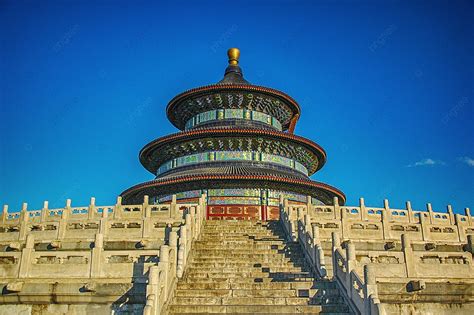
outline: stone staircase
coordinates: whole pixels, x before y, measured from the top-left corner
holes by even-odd
[[[272,313],[350,314],[349,310],[335,284],[327,280],[316,280],[307,265],[299,244],[286,242],[283,231],[278,221],[232,221],[206,221],[200,239],[194,244],[192,258],[189,262],[183,278],[178,281],[176,293],[168,309],[170,314],[225,313],[237,314]]]

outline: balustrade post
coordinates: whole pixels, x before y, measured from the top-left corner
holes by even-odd
[[[474,255],[474,235],[467,235],[467,248],[469,252],[473,255]]]
[[[186,248],[185,255],[186,259],[185,262],[186,264],[188,256],[191,249],[190,246],[193,239],[193,235],[192,234],[193,228],[191,214],[189,213],[188,212],[185,216],[185,224],[186,242],[187,242],[186,245],[185,250]]]
[[[47,222],[49,218],[49,211],[48,206],[49,208],[49,203],[48,201],[44,201],[43,204],[43,208],[41,210],[41,217],[40,222]]]
[[[391,212],[389,204],[389,201],[386,199],[384,199],[384,208],[382,211],[382,221],[383,235],[383,239],[389,239],[391,238],[390,231]]]
[[[332,245],[332,260],[333,274],[333,278],[336,278],[337,266],[338,266],[336,256],[336,252],[339,247],[340,249],[340,240],[339,235],[337,232],[333,232],[331,233]]]
[[[413,250],[411,245],[411,241],[408,234],[402,234],[401,236],[402,250],[404,254],[404,258],[405,262],[406,270],[407,277],[416,277],[415,260],[413,253]]]
[[[20,214],[20,225],[19,236],[19,240],[25,240],[25,239],[27,236],[28,228],[27,223],[28,225],[29,215],[27,208],[27,203],[23,203],[22,206],[22,208]]]
[[[32,260],[33,255],[35,251],[34,247],[35,243],[34,237],[31,233],[26,236],[26,242],[25,246],[22,251],[20,260],[19,273],[19,278],[27,278],[28,276]]]
[[[346,288],[348,296],[351,297],[352,289],[352,272],[355,268],[356,260],[356,252],[355,245],[352,241],[348,241],[346,244],[346,271],[347,275],[346,280]]]
[[[359,204],[361,220],[363,221],[367,221],[368,220],[368,216],[365,204],[365,202],[364,198],[359,198]]]
[[[175,194],[171,196],[173,197],[172,198],[170,206],[170,218],[178,218],[179,209],[178,208],[177,202],[177,198]]]
[[[305,214],[304,217],[304,227],[306,231],[305,232],[311,235],[312,231],[311,224],[311,218],[309,214]]]
[[[8,205],[3,205],[2,218],[1,222],[4,224],[7,222],[8,216]]]
[[[145,309],[143,314],[150,315],[159,315],[160,313],[159,305],[158,305],[160,289],[159,287],[160,285],[159,281],[160,277],[160,271],[158,266],[152,266],[149,268],[148,283],[146,287],[147,301]]]
[[[149,197],[148,195],[144,195],[143,197],[142,210],[141,214],[142,218],[145,216],[145,211],[146,213],[148,206],[149,208]]]
[[[178,239],[177,232],[175,231],[171,231],[169,237],[169,244],[171,256],[169,260],[170,260],[172,268],[171,267],[172,277],[176,277],[177,273],[177,267],[178,247]]]
[[[333,197],[333,211],[335,215],[335,219],[342,219],[341,212],[340,208],[339,203],[338,197]]]
[[[62,214],[62,218],[63,218],[67,219],[70,215],[71,214],[72,200],[70,199],[66,199],[66,204],[63,210]]]
[[[288,217],[288,221],[292,220],[291,219],[291,215],[292,216],[291,210],[289,206],[289,200],[286,198],[285,197],[283,204],[283,211],[287,213]]]
[[[371,300],[374,298],[378,299],[378,293],[376,281],[375,268],[373,265],[369,264],[368,265],[364,265],[364,300],[365,314],[371,314]]]
[[[108,234],[108,216],[109,218],[108,210],[105,206],[102,213],[102,217],[100,218],[99,225],[99,233],[105,236],[106,235]],[[115,214],[115,209],[114,212]]]
[[[311,226],[312,230],[312,233],[314,244],[321,244],[320,233],[319,226],[316,224],[315,224]]]
[[[459,235],[459,241],[461,242],[465,242],[466,240],[466,235],[464,227],[463,221],[461,221],[461,216],[460,214],[456,214],[454,215],[455,221],[455,223],[458,235]]]
[[[123,212],[122,203],[122,197],[120,196],[118,196],[116,202],[115,207],[114,205],[113,215],[114,219],[118,219],[122,217],[122,210]]]
[[[186,226],[182,225],[180,228],[179,242],[178,247],[178,259],[177,274],[178,278],[181,278],[183,274],[185,265],[186,263],[186,249],[187,243]]]
[[[406,201],[406,209],[408,213],[409,224],[410,223],[414,223],[415,222],[414,219],[413,210],[411,204],[411,202],[410,201]]]
[[[340,231],[341,229],[341,235],[342,239],[346,239],[347,238],[350,231],[349,223],[347,219],[347,213],[346,209],[342,208],[339,208],[340,215],[341,221],[341,226]]]
[[[429,214],[429,224],[434,224],[434,217],[431,203],[427,203],[426,206],[427,210]]]
[[[470,208],[465,208],[465,216],[467,216],[467,223],[470,225],[474,224],[473,223],[471,215]]]
[[[317,265],[319,273],[322,278],[327,278],[327,270],[325,264],[325,260],[324,251],[321,245],[319,244],[318,243],[315,247],[315,251],[317,260]]]
[[[309,194],[307,197],[307,204],[306,202],[307,212],[305,213],[310,214],[311,209],[312,205],[312,198]]]
[[[455,223],[454,217],[453,210],[451,205],[447,205],[447,212],[449,219],[449,221],[450,225],[454,225]]]
[[[94,245],[92,249],[91,256],[91,271],[90,277],[92,278],[96,278],[100,277],[102,268],[102,262],[104,247],[104,235],[98,232],[95,236]]]
[[[168,293],[170,284],[169,265],[169,246],[167,245],[162,245],[160,248],[159,266],[160,266],[162,271],[164,274],[165,283],[160,285],[163,285],[163,289],[164,301],[168,297]]]
[[[429,227],[429,222],[427,222],[427,220],[425,216],[425,212],[420,212],[420,223],[422,234],[422,240],[424,241],[431,240]]]
[[[207,195],[203,193],[200,198],[199,202],[201,213],[201,219],[204,220],[206,219],[207,207]]]
[[[95,216],[95,204],[96,200],[95,197],[91,197],[90,199],[90,203],[88,209],[88,219],[90,220],[94,218]]]
[[[66,202],[66,204],[62,211],[61,218],[59,222],[58,235],[58,239],[63,239],[66,233],[68,220],[69,217],[71,212],[71,199],[67,199]]]

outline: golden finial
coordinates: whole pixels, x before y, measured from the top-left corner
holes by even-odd
[[[240,50],[237,48],[230,48],[227,52],[227,53],[229,59],[228,61],[230,65],[238,65],[238,63],[240,55]]]

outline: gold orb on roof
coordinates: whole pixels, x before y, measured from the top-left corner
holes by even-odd
[[[230,61],[228,61],[230,65],[238,65],[238,63],[240,55],[240,50],[237,48],[232,48],[228,49],[227,53],[229,60]]]

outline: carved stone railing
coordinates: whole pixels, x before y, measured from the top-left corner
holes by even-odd
[[[424,279],[428,281],[445,278],[474,280],[473,258],[474,250],[473,222],[468,208],[465,216],[454,214],[449,206],[447,214],[433,212],[430,204],[427,211],[413,211],[407,202],[407,210],[389,209],[388,201],[384,201],[384,208],[366,207],[362,198],[359,207],[340,207],[335,199],[335,206],[292,205],[280,199],[280,219],[289,240],[300,242],[307,260],[322,279],[328,276],[328,268],[332,268],[333,278],[342,290],[349,304],[361,314],[385,314],[385,310],[378,297],[376,278],[382,281],[396,279],[400,281],[408,282],[412,279]],[[328,233],[332,243],[332,252],[327,257],[332,257],[331,265],[328,265],[322,244],[328,242]],[[361,244],[378,244],[379,251],[372,245],[358,251],[356,259],[355,241]],[[442,238],[434,236],[439,231],[455,234],[455,237]],[[344,235],[345,252],[341,249],[340,235]],[[392,227],[403,227],[394,233]],[[437,243],[443,250],[436,251]]]
[[[139,286],[148,281],[146,292],[147,304],[145,308],[147,314],[162,314],[166,303],[173,294],[177,279],[182,276],[191,251],[193,241],[199,236],[206,211],[206,196],[202,195],[196,203],[178,204],[174,195],[171,204],[150,205],[146,195],[142,205],[121,205],[121,199],[113,206],[96,206],[93,197],[88,207],[72,207],[70,199],[66,203],[66,207],[59,209],[49,209],[46,201],[43,210],[28,211],[25,203],[19,213],[10,213],[5,205],[0,224],[0,277],[10,292],[17,292],[26,303],[30,303],[35,297],[26,296],[22,289],[40,279],[72,278],[71,294],[86,294],[94,291],[107,279],[134,279],[130,282]],[[42,301],[51,299],[46,295]],[[83,288],[76,287],[83,284]]]
[[[148,284],[146,290],[147,301],[144,311],[144,315],[156,315],[165,314],[167,305],[172,299],[178,279],[182,277],[187,263],[189,260],[193,242],[199,237],[205,217],[205,203],[206,197],[202,195],[199,204],[203,206],[196,208],[191,208],[189,212],[185,214],[185,224],[180,227],[178,239],[175,231],[171,234],[169,246],[162,246],[160,249],[160,260],[158,265],[150,268]]]
[[[346,248],[345,253],[341,250],[338,233],[333,233],[332,238],[333,245],[332,250],[334,279],[343,289],[344,294],[357,309],[362,314],[387,314],[378,297],[375,274],[371,265],[364,265],[364,276],[363,280],[359,275],[355,268],[356,264],[356,255],[354,245],[350,242],[346,243]]]
[[[310,217],[307,213],[304,217],[304,220],[298,219],[297,223],[298,227],[298,231],[297,235],[299,243],[303,247],[305,255],[307,259],[310,263],[314,271],[322,278],[326,278],[328,274],[327,272],[325,258],[323,249],[321,245],[321,240],[319,236],[319,227],[316,225],[311,225],[311,221]]]
[[[406,209],[390,209],[388,200],[384,200],[384,206],[380,208],[366,206],[363,198],[360,198],[359,206],[339,206],[337,198],[334,198],[334,205],[328,205],[316,206],[309,203],[299,205],[291,204],[286,200],[280,200],[281,215],[286,217],[282,221],[286,231],[290,233],[293,240],[297,239],[297,230],[292,227],[292,222],[296,222],[298,218],[303,218],[305,214],[309,214],[315,224],[319,225],[321,238],[329,241],[332,232],[338,232],[342,239],[365,240],[379,239],[388,240],[399,240],[402,234],[409,234],[412,240],[454,242],[467,242],[467,235],[474,235],[474,221],[469,208],[465,208],[465,214],[454,214],[452,207],[448,205],[446,213],[437,212],[433,211],[431,204],[427,204],[427,211],[413,210],[410,202],[406,202]]]
[[[176,202],[176,198],[174,195],[171,204],[162,204],[156,205],[148,203],[148,196],[145,196],[143,204],[135,205],[122,205],[120,196],[114,206],[96,206],[95,198],[91,198],[90,206],[84,207],[71,207],[71,199],[67,200],[64,208],[54,209],[49,209],[47,200],[41,210],[28,210],[25,202],[20,212],[8,212],[8,205],[4,205],[0,223],[0,241],[25,241],[28,234],[34,235],[36,241],[45,240],[61,240],[83,238],[93,240],[98,233],[103,235],[107,239],[123,239],[125,235],[130,239],[138,239],[156,238],[156,228],[183,221],[183,213],[199,206],[197,203],[187,203],[181,204]]]

